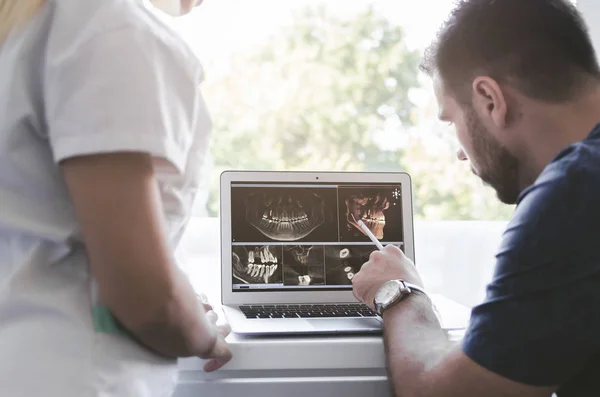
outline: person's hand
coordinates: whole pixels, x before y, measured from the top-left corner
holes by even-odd
[[[200,357],[204,359],[208,359],[203,368],[205,372],[212,372],[221,368],[232,359],[232,353],[224,338],[231,332],[231,329],[227,323],[222,325],[217,325],[217,331],[218,333],[216,342],[210,353]]]
[[[231,332],[231,327],[226,323],[218,324],[218,315],[208,301],[205,295],[201,293],[197,294],[197,295],[202,304],[208,319],[216,329],[217,333],[217,340],[211,352],[201,357],[201,358],[211,360],[205,363],[204,368],[204,372],[212,372],[219,369],[232,359],[232,354],[225,339]]]
[[[213,306],[208,302],[208,300],[207,296],[203,293],[198,293],[196,294],[198,299],[202,305],[207,317],[212,324],[216,325],[216,324],[218,320],[218,315],[214,310]]]
[[[358,273],[352,278],[353,290],[354,296],[360,301],[374,309],[374,297],[381,286],[386,282],[391,280],[400,279],[418,286],[423,287],[423,283],[412,261],[396,246],[392,245],[388,245],[383,250],[372,252],[368,261],[363,265]]]
[[[209,319],[217,331],[217,340],[210,354],[203,358],[211,360],[204,364],[204,372],[211,372],[219,369],[232,359],[232,354],[225,339],[231,332],[231,326],[227,323],[217,324],[218,316],[214,310],[211,310],[206,312]],[[209,304],[204,306],[210,306]]]

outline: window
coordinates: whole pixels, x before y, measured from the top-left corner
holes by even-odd
[[[423,52],[454,4],[454,0],[401,1],[395,0],[220,0],[206,2],[198,11],[178,22],[178,27],[202,59],[206,73],[204,93],[214,121],[210,180],[206,180],[206,194],[198,200],[196,215],[218,216],[218,179],[220,172],[227,169],[272,170],[407,171],[413,178],[416,226],[415,230],[416,260],[428,289],[469,305],[481,301],[494,264],[494,254],[506,222],[514,207],[500,204],[493,191],[471,174],[469,165],[456,159],[458,146],[453,128],[437,120],[437,106],[429,78],[418,71],[418,64]],[[213,259],[218,246],[218,221],[209,219],[195,219],[183,241],[182,265],[194,281],[209,280],[205,268],[197,265]],[[209,274],[213,284],[219,272]],[[458,220],[478,220],[474,222],[447,222]]]
[[[453,0],[414,1],[409,4],[392,0],[300,0],[292,2],[273,0],[222,0],[207,2],[196,12],[180,23],[180,28],[203,60],[207,78],[203,89],[215,124],[212,145],[212,178],[205,212],[216,217],[218,210],[218,174],[224,169],[267,170],[326,170],[407,171],[413,176],[416,218],[428,220],[452,219],[503,220],[510,216],[513,208],[498,203],[493,192],[472,175],[468,164],[456,160],[457,142],[451,127],[437,121],[437,107],[429,78],[419,72],[418,65],[423,51],[452,6]],[[204,211],[204,202],[199,201],[198,212]]]

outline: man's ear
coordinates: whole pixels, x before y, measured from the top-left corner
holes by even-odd
[[[495,79],[485,76],[480,76],[475,78],[472,85],[473,93],[473,107],[482,120],[487,120],[500,128],[504,128],[507,123],[507,115],[508,109],[506,99],[500,86]]]

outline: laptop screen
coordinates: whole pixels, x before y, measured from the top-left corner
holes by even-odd
[[[299,183],[232,182],[231,187],[232,284],[233,292],[250,291],[347,290],[351,289],[352,278],[376,247],[356,222],[360,219],[383,244],[394,244],[403,249],[404,239],[401,188],[401,184]]]

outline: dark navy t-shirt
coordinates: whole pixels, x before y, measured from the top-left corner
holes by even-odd
[[[470,326],[463,342],[463,350],[473,360],[493,372],[515,381],[531,385],[546,386],[561,385],[557,392],[558,397],[600,396],[600,123],[586,139],[563,150],[544,170],[535,183],[520,195],[515,213],[505,233],[498,253],[494,277],[488,287],[485,302],[473,309]]]

